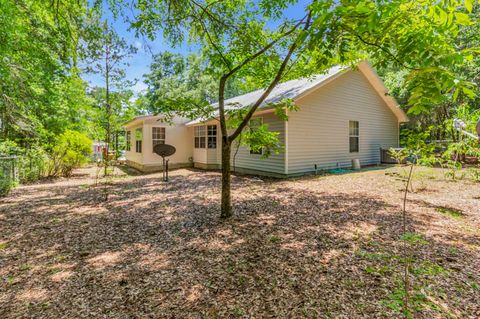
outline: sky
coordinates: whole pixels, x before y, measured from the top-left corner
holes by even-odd
[[[152,61],[152,56],[161,52],[168,51],[187,55],[198,51],[197,47],[186,44],[177,47],[173,47],[163,39],[159,32],[157,39],[153,42],[145,38],[140,37],[136,37],[135,32],[129,29],[129,23],[120,18],[115,20],[110,12],[106,11],[103,17],[112,22],[114,28],[118,34],[126,40],[128,44],[134,45],[138,49],[137,53],[125,61],[129,64],[125,67],[128,80],[137,80],[136,84],[131,88],[135,93],[139,93],[147,88],[143,80],[143,75],[149,72],[150,65]],[[298,18],[303,16],[305,6],[311,1],[303,0],[299,0],[296,6],[288,8],[285,12],[286,18]],[[90,86],[103,86],[103,81],[98,75],[90,74],[84,74],[82,77],[88,82]]]

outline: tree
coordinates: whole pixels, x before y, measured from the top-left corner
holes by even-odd
[[[230,188],[230,167],[231,145],[247,126],[252,116],[278,83],[298,74],[305,75],[321,72],[333,65],[339,63],[353,66],[360,58],[373,58],[379,67],[392,65],[409,72],[409,83],[415,84],[409,101],[416,110],[423,111],[426,104],[448,92],[468,88],[470,84],[466,81],[455,81],[455,74],[447,68],[463,61],[470,48],[459,50],[452,45],[452,40],[458,33],[460,25],[472,25],[469,15],[460,11],[463,4],[470,10],[472,1],[374,1],[312,1],[304,10],[304,15],[297,19],[283,19],[283,10],[297,1],[274,0],[248,1],[207,1],[195,0],[165,1],[145,0],[134,4],[139,13],[131,26],[154,40],[157,30],[162,30],[165,38],[174,44],[182,42],[186,38],[202,47],[204,55],[208,56],[208,66],[205,71],[218,79],[218,114],[211,112],[211,117],[219,117],[222,137],[222,184],[221,217],[226,218],[232,215]],[[246,106],[238,126],[229,132],[227,124],[228,111],[225,104],[225,93],[228,82],[233,78],[241,79],[252,85],[266,89],[254,104]],[[204,111],[208,103],[191,106],[189,110]],[[280,114],[289,104],[280,103],[277,108]]]
[[[105,140],[108,150],[111,146],[112,132],[112,108],[111,91],[116,89],[120,90],[132,85],[124,78],[126,77],[124,68],[126,64],[124,60],[136,52],[136,47],[127,44],[125,40],[119,36],[109,24],[107,20],[102,22],[97,15],[93,15],[88,30],[88,36],[84,52],[87,64],[86,72],[98,74],[103,78],[105,85],[105,96],[103,108],[104,112],[104,117],[103,124],[105,128]],[[105,165],[104,174],[107,175],[107,168],[108,156],[104,157]]]
[[[446,66],[448,70],[456,75],[458,81],[470,81],[476,85],[469,87],[465,87],[461,90],[447,91],[438,99],[432,100],[424,105],[425,109],[420,109],[409,103],[409,99],[415,86],[414,82],[409,83],[409,71],[386,65],[387,66],[379,70],[390,92],[396,99],[404,110],[408,112],[410,119],[408,127],[419,132],[423,132],[431,128],[430,140],[449,140],[458,141],[459,137],[459,133],[453,129],[452,120],[458,115],[457,113],[466,106],[473,110],[480,110],[480,103],[478,91],[480,83],[479,71],[480,59],[473,49],[472,52],[465,51],[462,63]],[[476,23],[472,23],[459,26],[459,32],[451,39],[456,47],[462,50],[480,47],[480,38],[477,36],[480,31],[480,24]],[[472,6],[470,17],[473,21],[477,21],[480,14],[480,5],[476,4]],[[468,13],[467,7],[461,13]],[[468,117],[463,119],[468,121]]]
[[[204,56],[197,54],[190,54],[187,56],[180,54],[167,51],[154,55],[153,60],[150,66],[150,73],[145,75],[145,82],[148,86],[145,96],[145,107],[149,112],[154,113],[162,112],[167,114],[181,106],[186,106],[185,111],[191,110],[193,105],[194,110],[202,109],[205,104],[211,104],[217,101],[218,86],[212,75],[205,72],[204,71],[207,66],[207,62]],[[245,93],[247,89],[244,84],[239,81],[231,81],[226,89],[225,96],[230,97]],[[205,107],[206,115],[208,115],[207,107]]]
[[[0,0],[0,118],[2,122],[0,129],[0,138],[7,140],[14,140],[24,147],[34,143],[50,144],[66,129],[76,126],[82,120],[75,116],[86,105],[85,100],[84,82],[78,77],[77,62],[77,46],[81,38],[87,10],[87,1],[66,2],[62,1],[52,1],[52,5],[45,5],[37,1],[25,0],[16,1],[10,0]]]
[[[112,134],[112,141],[117,151],[119,148],[119,133],[121,130],[121,125],[137,115],[141,114],[143,110],[139,106],[133,99],[134,98],[134,94],[131,90],[125,89],[112,92],[109,93],[111,113],[110,122],[110,127]],[[92,99],[91,103],[93,112],[89,114],[88,113],[89,123],[85,125],[88,126],[91,138],[98,140],[105,138],[106,134],[106,125],[104,124],[105,116],[105,111],[103,106],[106,104],[106,89],[102,87],[94,87],[89,91],[89,95]]]

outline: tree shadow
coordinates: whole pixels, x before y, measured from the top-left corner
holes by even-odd
[[[0,276],[5,279],[0,288],[0,318],[10,318],[38,316],[75,318],[82,317],[134,318],[141,317],[169,318],[262,317],[308,317],[391,318],[397,315],[381,303],[395,288],[402,245],[399,207],[364,194],[334,193],[293,188],[275,180],[257,181],[243,177],[235,177],[233,191],[235,217],[227,221],[219,220],[219,199],[220,179],[217,173],[189,171],[188,175],[173,175],[167,184],[154,175],[132,180],[120,180],[105,187],[110,194],[108,201],[102,202],[102,187],[62,186],[36,189],[32,188],[0,205],[1,231],[0,241],[6,248],[1,250]],[[473,265],[455,272],[454,281],[465,290],[457,295],[467,301],[457,309],[465,313],[475,308],[474,291],[461,283],[479,279],[469,277],[477,255],[467,248],[429,239],[429,246],[419,248],[413,256],[437,260],[455,248],[455,254]],[[410,231],[429,225],[410,214],[406,223]],[[457,259],[441,259],[444,268],[459,264]],[[383,275],[366,271],[369,267],[387,267]],[[429,313],[421,314],[421,318],[428,318]]]

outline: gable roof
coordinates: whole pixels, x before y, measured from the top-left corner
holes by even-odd
[[[172,124],[177,125],[183,125],[187,124],[190,120],[176,115],[171,118],[165,118],[165,116],[161,114],[153,115],[155,114],[149,114],[151,115],[146,115],[138,116],[122,124],[122,128],[126,128],[134,126],[141,124],[144,124],[145,121],[154,120],[159,123],[163,123],[168,125]]]
[[[259,107],[259,109],[267,107],[280,102],[285,99],[297,99],[315,90],[338,77],[351,69],[343,66],[334,66],[325,73],[308,78],[302,78],[288,81],[277,85],[265,100]],[[388,91],[381,80],[368,62],[364,61],[358,64],[358,70],[362,73],[391,110],[397,117],[399,122],[405,122],[409,120],[394,98],[388,95]],[[256,102],[260,96],[264,93],[265,89],[261,89],[225,100],[225,110],[237,109],[249,106]],[[198,118],[185,124],[188,125],[193,125],[201,123],[208,119]],[[219,116],[218,110],[211,116],[215,118]],[[218,109],[218,102],[211,105]]]

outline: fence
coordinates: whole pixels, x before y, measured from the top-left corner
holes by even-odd
[[[6,157],[0,157],[0,195],[6,195],[13,186],[19,182],[18,166],[17,162],[18,158],[17,156],[8,156]]]

